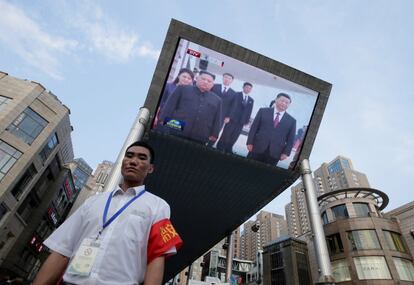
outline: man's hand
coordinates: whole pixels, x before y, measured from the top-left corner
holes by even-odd
[[[62,275],[68,263],[69,258],[60,254],[56,252],[52,252],[46,260],[42,266],[35,279],[31,285],[48,285],[48,284],[52,285],[56,284],[59,279]]]
[[[253,145],[252,144],[248,144],[247,147],[248,151],[251,152],[252,152],[253,149]]]
[[[287,159],[288,157],[290,157],[285,154],[281,154],[280,159],[281,161]]]
[[[144,282],[144,285],[161,285],[162,283],[163,278],[164,270],[165,257],[163,255],[152,260],[147,266]]]
[[[228,117],[227,116],[224,120],[225,125],[226,124],[230,122],[230,118]]]
[[[218,139],[217,138],[213,136],[209,136],[209,140],[214,142]]]

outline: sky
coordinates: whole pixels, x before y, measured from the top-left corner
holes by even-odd
[[[414,108],[414,92],[412,87],[414,62],[413,1],[369,1],[269,0],[257,1],[229,0],[196,2],[143,0],[139,1],[56,0],[14,1],[0,0],[0,70],[13,76],[38,82],[54,93],[71,111],[72,137],[75,156],[84,158],[92,168],[104,160],[114,161],[131,127],[139,107],[143,105],[171,18],[176,19],[276,60],[333,84],[332,90],[310,158],[312,169],[316,169],[324,162],[329,162],[340,154],[351,159],[355,169],[366,174],[372,187],[385,192],[391,199],[386,211],[414,200],[411,179],[414,173],[414,129],[410,116]],[[290,200],[290,188],[265,207],[266,210],[284,215],[284,207]]]

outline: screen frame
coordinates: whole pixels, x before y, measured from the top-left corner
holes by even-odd
[[[166,36],[144,105],[150,112],[150,118],[146,127],[146,136],[151,130],[163,92],[177,49],[180,40],[184,39],[197,44],[255,67],[302,86],[318,93],[316,101],[302,145],[298,156],[292,168],[285,169],[277,166],[268,166],[283,172],[298,172],[299,161],[309,158],[322,118],[332,88],[331,84],[287,65],[255,52],[226,40],[203,31],[174,19],[172,19]],[[213,148],[207,148],[212,151],[219,151]],[[251,162],[262,164],[261,162]],[[250,161],[252,159],[244,158]]]

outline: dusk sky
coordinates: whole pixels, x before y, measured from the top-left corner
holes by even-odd
[[[71,111],[70,119],[74,129],[72,135],[75,157],[83,157],[93,168],[104,160],[114,161],[129,131],[139,107],[143,105],[171,17],[281,62],[333,84],[331,95],[310,158],[312,168],[316,169],[324,162],[329,162],[339,154],[351,159],[356,170],[367,174],[371,186],[386,193],[391,198],[387,211],[414,200],[410,179],[414,177],[414,127],[409,114],[414,112],[414,92],[412,87],[414,62],[413,1],[269,1],[201,1],[197,2],[179,1],[74,1],[56,0],[34,1],[0,1],[0,70],[12,76],[38,82],[54,93]],[[290,188],[264,208],[284,215],[284,207],[290,200]],[[253,92],[251,96],[261,96]]]

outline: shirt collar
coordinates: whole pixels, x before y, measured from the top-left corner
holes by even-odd
[[[276,114],[279,113],[279,116],[280,118],[283,117],[283,116],[285,112],[286,111],[279,111],[275,108],[277,107],[274,107],[274,117],[276,117]]]
[[[138,194],[140,192],[145,189],[145,185],[142,185],[134,187],[128,188],[126,192],[123,191],[120,187],[120,185],[119,184],[117,188],[113,193],[113,197],[117,195],[132,194],[134,196]]]

